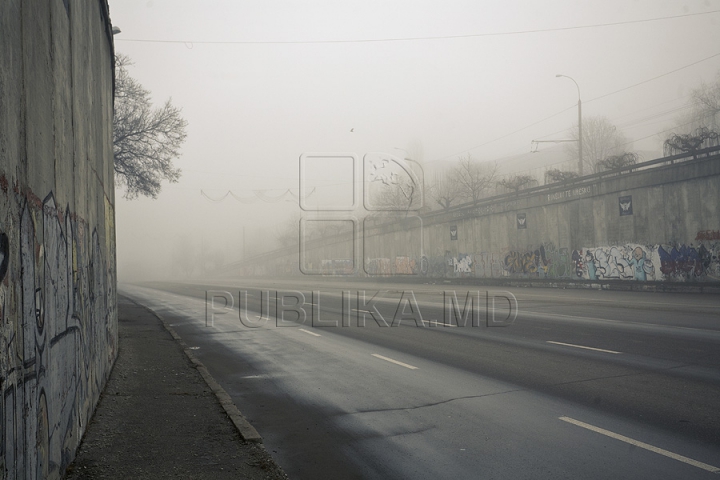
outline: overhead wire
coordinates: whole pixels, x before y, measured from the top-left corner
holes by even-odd
[[[690,96],[690,94],[686,94],[679,97],[668,100],[661,102],[635,110],[631,112],[625,113],[611,119],[613,121],[647,110],[655,108],[659,106],[678,101]],[[540,136],[535,139],[542,140],[548,137],[560,134],[565,132],[570,129],[567,127],[560,130],[547,134]],[[682,106],[685,108],[690,105],[692,105],[687,103]]]
[[[606,97],[650,82],[663,77],[706,61],[720,56],[720,52],[704,58],[694,62],[656,76],[651,78],[611,92],[593,98],[584,102],[585,103],[589,103]]]
[[[155,43],[209,44],[322,44],[390,42],[428,40],[439,40],[484,37],[530,34],[617,26],[631,24],[652,22],[720,13],[719,9],[709,11],[643,19],[582,25],[541,29],[535,29],[500,32],[490,32],[470,34],[371,39],[327,40],[285,41],[202,41],[116,38],[116,41]],[[585,101],[586,104],[642,85],[714,58],[719,57],[720,52],[675,69],[636,83],[590,99]],[[570,106],[549,116],[508,133],[456,153],[441,157],[435,160],[441,160],[465,153],[487,145],[508,137],[553,118],[575,107]],[[544,138],[553,134],[549,134],[538,138]],[[228,192],[224,198],[232,192]]]
[[[373,43],[386,42],[396,42],[442,40],[485,37],[519,35],[565,31],[607,27],[641,23],[645,23],[712,14],[719,13],[720,10],[711,10],[709,11],[643,19],[572,26],[499,32],[492,32],[469,34],[405,37],[394,38],[331,40],[297,40],[279,41],[275,40],[265,41],[252,40],[244,41],[204,41],[148,39],[138,39],[118,38],[114,41],[153,43],[165,43],[191,45],[200,44],[274,45],[321,44]]]
[[[598,100],[647,83],[679,71],[720,56],[720,52],[710,56],[653,77],[649,79],[616,90],[593,98],[584,102],[586,104],[590,102]],[[466,153],[499,140],[506,138],[559,115],[571,109],[575,108],[575,106],[571,106],[549,116],[506,134],[480,144],[469,148],[457,153],[437,158],[435,161],[445,159]]]

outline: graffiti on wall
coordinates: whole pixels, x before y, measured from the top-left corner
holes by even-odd
[[[477,277],[484,278],[497,278],[503,276],[504,268],[504,254],[489,252],[482,252],[475,255],[475,272]]]
[[[591,280],[603,280],[607,279],[649,281],[655,280],[664,281],[720,281],[720,264],[718,258],[720,243],[704,243],[696,245],[652,245],[648,246],[633,244],[575,250],[572,255],[576,265],[576,277]]]
[[[573,265],[570,252],[567,248],[557,249],[553,243],[549,242],[535,246],[530,246],[522,250],[510,249],[498,252],[482,252],[474,255],[475,276],[481,278],[519,277],[524,278],[570,278]]]
[[[713,241],[720,240],[720,231],[716,230],[706,230],[704,231],[699,231],[696,236],[695,241]]]
[[[505,256],[504,263],[505,270],[510,274],[528,274],[543,277],[547,276],[549,265],[549,261],[546,256],[544,245],[540,245],[538,249],[530,249],[524,252],[520,251],[511,251]]]
[[[370,275],[415,275],[419,273],[418,261],[414,258],[409,256],[397,256],[393,259],[387,258],[370,258],[365,261],[365,272]]]
[[[482,252],[475,254],[465,254],[423,257],[424,270],[420,270],[420,274],[432,277],[524,278],[654,281],[720,281],[720,242],[691,245],[647,245],[631,244],[576,249],[558,248],[549,242],[534,247],[530,246],[522,250],[510,249],[498,252]]]
[[[704,276],[717,279],[720,278],[720,265],[718,262],[718,255],[720,248],[715,248],[719,245],[710,245],[708,249],[703,243],[696,247],[683,245],[675,246],[658,246],[658,255],[660,259],[660,269],[665,278],[676,280],[690,280]]]
[[[400,275],[413,275],[417,273],[416,260],[410,257],[406,256],[395,256],[394,269],[395,274]]]
[[[116,306],[114,284],[114,257],[108,258],[107,242],[102,243],[96,228],[89,235],[87,223],[57,206],[52,192],[43,201],[30,194],[24,197],[16,193],[0,198],[5,216],[0,218],[0,372],[0,471],[12,471],[17,478],[54,476],[68,464],[73,455],[99,396],[117,352]],[[112,223],[104,228],[113,229]]]
[[[576,264],[575,272],[577,277],[590,280],[604,280],[609,279],[646,281],[656,279],[655,265],[659,263],[656,259],[652,248],[633,244],[595,248],[580,249],[573,252],[573,259]]]
[[[392,275],[392,270],[389,258],[372,258],[366,260],[365,265],[365,270],[367,274],[372,275]]]
[[[470,276],[473,272],[473,265],[472,255],[466,254],[458,254],[458,256],[452,258],[454,272],[463,276]]]

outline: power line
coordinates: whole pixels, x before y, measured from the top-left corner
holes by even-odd
[[[201,41],[146,39],[134,39],[116,38],[115,41],[154,43],[166,43],[192,45],[197,44],[223,44],[256,45],[315,44],[371,43],[440,40],[501,36],[520,35],[597,28],[642,23],[646,23],[681,18],[720,13],[719,9],[710,11],[644,19],[574,26],[552,28],[470,34],[413,37],[366,39],[330,40],[284,41]]]
[[[588,103],[644,84],[655,80],[714,58],[720,56],[720,52],[691,63],[648,79],[634,84],[585,101],[584,103]],[[441,160],[465,153],[513,135],[545,121],[555,117],[575,107],[571,106],[549,116],[509,133],[462,151],[457,153],[441,157],[433,161]]]
[[[612,121],[614,122],[622,118],[647,110],[652,109],[665,104],[676,102],[690,96],[690,94],[686,94],[676,98],[675,98],[661,102],[630,112],[621,115],[613,118]],[[537,137],[538,140],[542,140],[548,137],[560,134],[565,132],[570,129],[567,127],[560,130],[544,135]],[[687,108],[690,104],[683,104],[683,106],[678,108]]]
[[[608,93],[585,101],[587,103],[615,94],[658,79],[684,69],[698,64],[719,56],[720,56],[720,52],[710,56],[686,65],[665,73],[659,75],[654,77]]]
[[[513,135],[538,124],[555,117],[571,109],[575,109],[575,104],[562,110],[556,113],[509,133],[493,139],[483,143],[453,154],[444,156],[432,161],[436,161],[445,159],[459,155],[481,147]]]
[[[623,123],[616,125],[623,128],[631,127],[642,126],[653,120],[660,119],[668,115],[675,114],[683,110],[694,107],[694,103],[688,103],[681,106],[660,112],[648,115],[647,116],[632,120],[629,120]]]
[[[695,122],[695,120],[693,120],[683,124],[663,130],[659,132],[654,133],[638,139],[634,139],[623,144],[622,144],[618,146],[623,146],[631,144],[637,141],[638,141],[650,138],[654,136],[674,130],[691,124]]]

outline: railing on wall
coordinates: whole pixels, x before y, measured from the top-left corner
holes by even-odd
[[[453,221],[461,218],[464,213],[467,217],[476,215],[479,209],[495,204],[501,204],[506,202],[564,190],[577,188],[619,176],[665,166],[706,159],[711,157],[720,156],[720,146],[714,146],[693,152],[678,154],[588,175],[570,180],[520,190],[516,192],[508,193],[485,198],[475,204],[471,203],[462,204],[446,209],[427,212],[420,214],[423,218],[442,222],[442,217],[449,214],[454,214]],[[267,262],[275,258],[294,255],[299,253],[299,244],[256,255],[250,258],[229,264],[223,271],[229,273],[242,266],[259,262]],[[347,234],[337,234],[318,239],[311,240],[303,244],[305,248],[311,249],[335,243],[352,240]],[[387,223],[375,226],[368,233],[385,233],[403,228],[395,219]]]
[[[516,199],[551,192],[555,190],[577,187],[625,174],[632,173],[662,166],[691,161],[716,155],[720,155],[720,146],[714,146],[693,152],[680,154],[667,157],[663,157],[640,163],[575,178],[567,181],[548,184],[519,190],[518,192],[506,193],[485,198],[474,204],[470,202],[454,206],[448,209],[427,212],[424,216],[430,217],[477,207],[504,201],[511,199]]]

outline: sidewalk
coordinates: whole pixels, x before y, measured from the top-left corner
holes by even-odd
[[[77,453],[76,460],[67,468],[66,479],[126,478],[143,479],[184,478],[189,479],[283,479],[287,478],[262,445],[256,433],[239,414],[226,395],[197,361],[193,362],[183,351],[183,347],[150,311],[119,295],[119,356]],[[237,413],[232,419],[225,410]],[[250,441],[243,440],[238,427]]]

